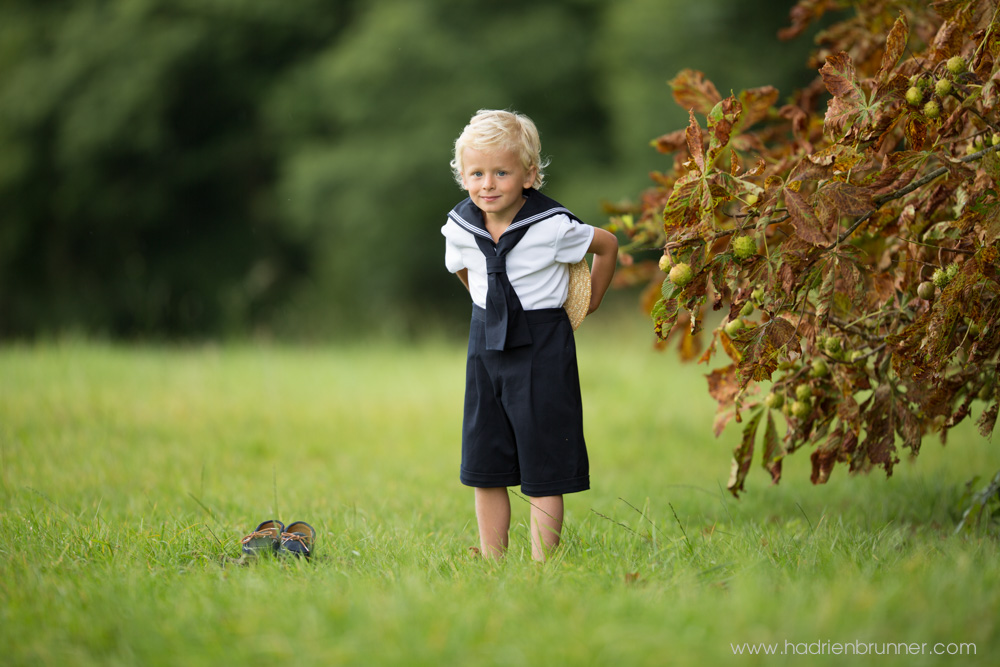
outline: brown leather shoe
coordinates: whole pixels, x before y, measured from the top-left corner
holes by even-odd
[[[277,520],[269,520],[260,523],[254,531],[241,540],[243,554],[250,556],[256,556],[262,554],[274,554],[279,548],[281,536],[285,529],[284,524]]]
[[[301,521],[291,523],[281,534],[280,539],[279,553],[299,557],[310,558],[314,550],[315,536],[315,530],[308,524]]]

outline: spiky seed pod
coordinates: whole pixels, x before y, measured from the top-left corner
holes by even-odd
[[[674,265],[670,270],[668,276],[671,281],[677,286],[682,288],[689,284],[693,278],[693,273],[689,264],[681,262]]]
[[[829,336],[824,343],[824,348],[827,353],[832,356],[835,356],[842,351],[842,342],[837,336]]]
[[[798,419],[802,419],[808,416],[811,411],[811,407],[809,403],[797,400],[792,403],[791,410],[792,415]]]
[[[738,261],[743,261],[755,255],[757,250],[757,245],[755,240],[748,236],[739,236],[733,239],[732,245],[734,256]]]
[[[741,318],[737,318],[730,321],[725,325],[724,329],[727,335],[734,338],[741,331],[745,328],[745,325]]]
[[[821,358],[813,361],[810,376],[816,378],[820,378],[825,377],[830,372],[826,362]]]

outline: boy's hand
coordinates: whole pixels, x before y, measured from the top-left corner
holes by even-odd
[[[594,255],[591,271],[592,288],[590,305],[587,314],[593,313],[600,305],[614,275],[617,261],[618,241],[614,234],[600,228],[595,228],[595,233],[588,251]]]

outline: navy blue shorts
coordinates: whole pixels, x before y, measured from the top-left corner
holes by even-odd
[[[521,485],[522,494],[534,497],[560,495],[589,489],[589,464],[583,432],[582,404],[573,331],[565,309],[557,308],[526,311],[533,344],[503,351],[485,350],[485,310],[474,305],[469,340],[462,446],[461,482],[467,486],[487,488]]]

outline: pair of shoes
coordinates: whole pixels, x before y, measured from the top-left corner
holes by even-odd
[[[315,530],[307,523],[300,521],[294,522],[286,528],[284,524],[277,520],[268,520],[259,524],[255,530],[241,540],[243,554],[250,556],[274,553],[282,555],[292,555],[296,557],[311,557],[315,541]]]

